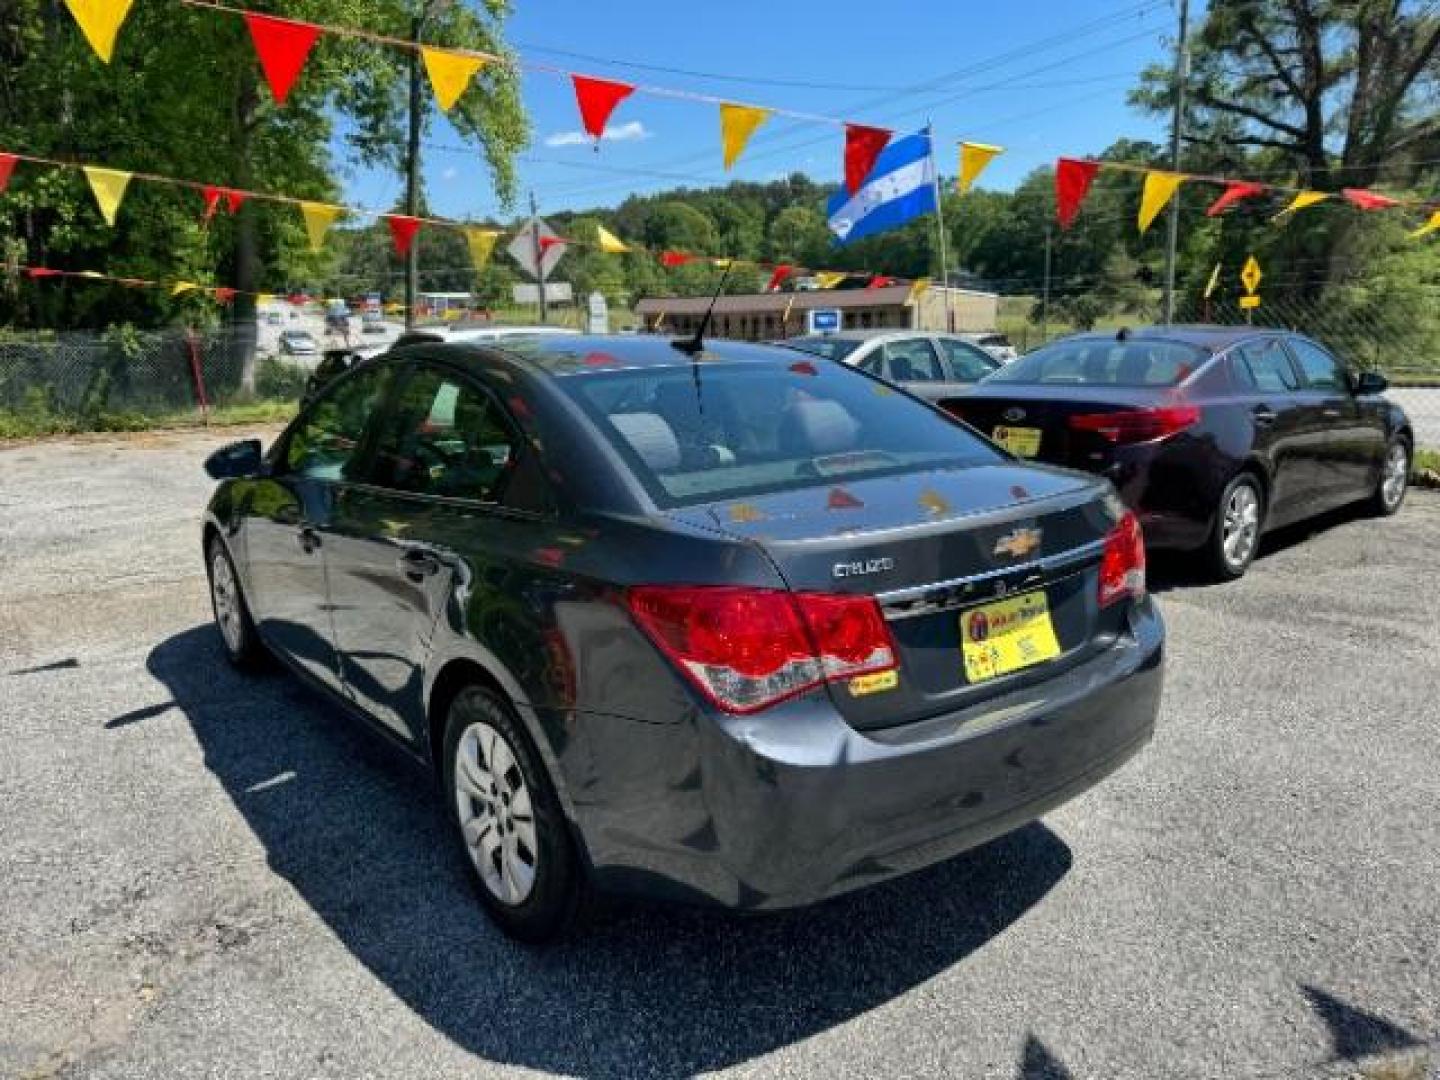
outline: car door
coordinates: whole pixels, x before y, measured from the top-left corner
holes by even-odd
[[[403,739],[417,742],[424,739],[423,676],[440,615],[454,592],[469,596],[475,592],[473,548],[494,531],[486,519],[519,466],[521,441],[495,398],[468,376],[447,366],[421,360],[406,374],[382,423],[364,483],[346,487],[336,507],[328,562],[336,639],[346,690],[363,710]]]
[[[1309,339],[1294,334],[1287,342],[1298,363],[1302,379],[1303,390],[1313,414],[1311,418],[1317,465],[1324,478],[1324,497],[1328,503],[1341,503],[1364,497],[1371,491],[1386,448],[1385,422],[1380,408],[1356,398],[1348,371],[1336,357]]]
[[[936,348],[929,337],[917,336],[885,340],[880,347],[887,379],[911,393],[928,400],[939,400],[955,389],[947,377],[947,371]]]
[[[1268,464],[1271,476],[1267,522],[1277,526],[1302,515],[1314,486],[1313,465],[1305,446],[1304,405],[1299,395],[1300,379],[1290,355],[1277,336],[1248,341],[1231,351],[1229,359],[1231,377],[1252,432],[1252,449]]]
[[[253,484],[247,504],[244,531],[251,605],[258,629],[268,644],[317,681],[339,690],[340,680],[330,620],[325,550],[336,502],[349,474],[362,460],[370,423],[384,400],[393,373],[388,364],[361,368],[332,382],[304,411],[271,453],[266,474]]]

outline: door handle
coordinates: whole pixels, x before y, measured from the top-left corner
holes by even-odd
[[[441,567],[439,560],[427,552],[419,549],[410,549],[397,559],[397,568],[406,578],[417,583],[430,576],[437,574]]]
[[[311,526],[304,526],[298,530],[296,536],[298,544],[305,553],[312,553],[321,546],[321,540],[319,535]]]
[[[1256,424],[1263,426],[1268,426],[1274,423],[1277,418],[1277,414],[1272,410],[1264,406],[1260,406],[1255,408],[1252,412],[1253,419]]]

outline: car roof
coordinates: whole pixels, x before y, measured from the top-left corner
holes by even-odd
[[[692,357],[672,344],[673,338],[662,335],[611,335],[551,334],[526,337],[518,336],[488,341],[436,343],[428,345],[427,354],[457,362],[497,357],[518,364],[540,375],[570,377],[624,369],[653,369],[687,367],[694,363],[797,363],[796,352],[773,345],[708,338],[701,352]]]
[[[1193,324],[1176,324],[1156,326],[1129,328],[1123,330],[1128,340],[1173,342],[1192,345],[1213,352],[1220,352],[1240,342],[1260,337],[1288,334],[1288,331],[1264,327]],[[1120,331],[1091,331],[1065,336],[1056,342],[1118,340]]]

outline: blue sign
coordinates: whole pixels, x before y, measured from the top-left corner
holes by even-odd
[[[830,333],[840,331],[842,323],[842,316],[840,311],[836,309],[813,309],[808,312],[808,332],[813,333]]]

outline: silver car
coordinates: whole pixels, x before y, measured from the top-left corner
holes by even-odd
[[[781,344],[828,359],[838,360],[902,387],[909,392],[928,400],[941,400],[978,381],[999,368],[1000,364],[984,350],[958,335],[915,330],[877,331],[860,330],[792,338]]]

